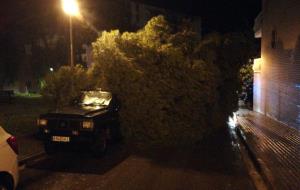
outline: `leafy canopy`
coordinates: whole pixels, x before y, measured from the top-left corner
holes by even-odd
[[[249,59],[251,46],[248,40],[241,34],[231,34],[222,36],[217,34],[213,34],[201,39],[199,35],[193,31],[191,25],[187,22],[175,26],[170,24],[162,15],[151,19],[144,28],[136,32],[104,31],[93,44],[95,63],[92,67],[86,70],[78,66],[74,68],[63,67],[46,78],[46,85],[43,91],[46,97],[50,97],[59,105],[64,105],[71,102],[78,95],[79,91],[88,87],[98,87],[116,94],[123,104],[120,113],[120,118],[124,135],[129,140],[140,143],[168,145],[194,143],[206,135],[224,127],[228,117],[237,107],[237,91],[239,87],[239,71],[242,66]]]
[[[65,106],[70,104],[77,98],[81,91],[88,88],[89,84],[88,80],[89,80],[86,70],[81,66],[79,65],[74,66],[76,67],[62,66],[58,71],[48,74],[45,78],[45,85],[43,89],[42,88],[42,93],[44,97],[50,100],[54,101],[57,107]]]
[[[102,34],[93,45],[96,63],[91,70],[92,75],[97,84],[118,95],[122,102],[121,119],[126,135],[138,141],[144,141],[154,143],[160,143],[164,142],[173,143],[192,141],[199,140],[203,134],[207,127],[206,119],[209,112],[209,105],[215,104],[216,94],[218,69],[212,64],[203,60],[197,56],[196,46],[200,43],[200,39],[198,35],[189,29],[183,28],[176,32],[168,23],[162,15],[151,19],[145,27],[137,32],[128,33],[130,32],[120,33],[119,31],[103,32]]]

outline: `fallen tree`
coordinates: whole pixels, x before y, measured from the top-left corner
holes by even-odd
[[[77,87],[95,86],[116,94],[122,103],[120,114],[123,133],[127,140],[137,143],[174,145],[195,143],[205,136],[225,127],[228,117],[237,107],[237,91],[239,87],[239,71],[242,65],[247,62],[250,55],[250,45],[246,38],[241,34],[220,35],[214,34],[201,39],[199,35],[193,31],[188,22],[176,27],[168,23],[162,15],[151,19],[144,28],[136,32],[127,32],[121,33],[117,31],[103,32],[93,44],[95,63],[88,71],[82,71],[79,80],[72,79],[77,86],[74,90],[81,90]],[[58,99],[64,94],[70,92],[69,101],[77,94],[72,90],[62,90],[62,88],[53,88],[53,81],[57,81],[54,86],[59,86],[59,80],[62,82],[67,80],[63,77],[53,77],[48,79],[44,92],[49,95]],[[57,89],[58,91],[48,89]],[[68,73],[72,76],[72,72]]]

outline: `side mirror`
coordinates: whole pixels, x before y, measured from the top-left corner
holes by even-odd
[[[110,105],[112,111],[114,112],[118,112],[121,108],[121,103],[117,97],[115,96],[114,95],[111,103],[111,107]]]

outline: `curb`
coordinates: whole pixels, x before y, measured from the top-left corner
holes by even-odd
[[[38,132],[36,130],[35,132],[31,132],[22,134],[18,136],[16,137],[18,138],[22,138],[33,137],[37,137],[38,136]]]
[[[266,169],[266,168],[263,163],[261,159],[257,158],[254,152],[250,146],[247,142],[247,139],[244,133],[243,129],[242,129],[240,124],[238,124],[237,128],[236,126],[236,131],[238,136],[245,148],[248,154],[250,159],[254,165],[254,166],[260,175],[261,175],[262,179],[266,185],[269,190],[273,190],[274,189],[272,184],[267,174]]]
[[[23,158],[18,161],[19,166],[21,166],[25,165],[29,162],[42,157],[46,155],[47,154],[43,151],[36,153],[26,156],[23,157]]]

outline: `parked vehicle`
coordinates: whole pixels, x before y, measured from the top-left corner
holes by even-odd
[[[18,162],[17,158],[18,154],[18,147],[17,142],[15,137],[9,134],[1,127],[0,128],[0,190],[12,190],[16,188],[18,181],[19,175],[18,166]]]
[[[106,92],[99,90],[95,90],[93,91],[86,91],[82,92],[82,95],[74,105],[66,107],[44,114],[40,115],[38,122],[39,130],[43,140],[46,153],[51,154],[55,152],[60,147],[65,145],[70,146],[74,145],[77,146],[82,145],[86,148],[88,148],[96,155],[101,155],[106,151],[108,143],[109,142],[120,139],[119,120],[118,112],[120,107],[118,100],[110,92]]]

